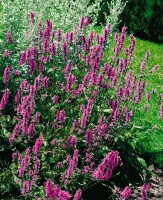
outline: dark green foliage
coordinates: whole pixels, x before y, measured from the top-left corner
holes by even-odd
[[[120,31],[121,27],[125,25],[126,26],[128,27],[128,32],[133,33],[134,33],[134,35],[143,39],[159,43],[163,43],[163,1],[159,0],[128,0],[128,2],[123,12],[120,17],[121,22],[119,26]],[[107,1],[109,2],[112,0],[103,0],[103,3],[101,11],[98,18],[98,23],[102,22],[103,24],[104,22],[104,12],[109,13],[107,6]],[[126,0],[122,1],[126,2]]]
[[[122,22],[120,26],[126,25],[128,27],[128,31],[134,33],[136,37],[137,36],[143,39],[147,39],[147,40],[156,42],[161,43],[163,42],[163,16],[162,12],[161,1],[159,0],[130,0],[127,5],[122,15],[121,16]]]
[[[152,128],[151,124],[146,122],[144,125],[142,121],[142,126],[140,127],[135,127],[134,131],[136,132],[138,137],[137,144],[138,145],[136,145],[139,152],[144,158],[147,162],[148,165],[153,164],[154,164],[154,166],[159,168],[163,168],[163,130],[156,127],[154,127]]]

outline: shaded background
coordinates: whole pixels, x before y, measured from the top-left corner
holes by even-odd
[[[127,29],[129,33],[133,33],[136,36],[142,39],[147,40],[161,44],[162,42],[163,44],[163,0],[128,0],[128,2],[123,12],[120,17],[121,22],[118,27],[118,29],[120,29],[125,25],[129,29]],[[101,10],[99,13],[98,22],[100,25],[100,22],[104,23],[104,14],[102,13],[106,12],[109,15],[107,3],[108,2],[112,1],[110,0],[103,0],[103,5]],[[125,0],[121,0],[125,2],[127,1]],[[90,1],[93,2],[93,0]]]

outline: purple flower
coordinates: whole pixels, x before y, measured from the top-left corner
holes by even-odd
[[[5,58],[9,57],[11,55],[12,51],[6,50],[5,49],[4,56]]]
[[[29,164],[30,160],[30,149],[28,149],[30,148],[26,149],[26,153],[25,157],[21,160],[20,161],[20,168],[18,169],[19,175],[19,177],[24,177],[25,173],[26,170]]]
[[[14,42],[13,41],[11,32],[7,32],[6,36],[7,36],[8,43],[9,43],[13,44]]]
[[[75,149],[74,152],[73,156],[73,160],[75,163],[76,166],[78,162],[78,158],[79,150]]]
[[[23,52],[21,56],[18,64],[21,65],[23,65],[25,62],[27,58],[26,56],[26,52],[24,52],[24,54]]]
[[[86,140],[89,144],[90,143],[94,142],[94,137],[93,133],[91,129],[88,129],[86,132]]]
[[[62,46],[62,51],[65,58],[66,59],[67,59],[68,53],[68,46],[66,42],[64,42]]]
[[[46,75],[46,77],[44,77],[43,82],[44,88],[47,90],[49,86],[49,79]]]
[[[52,99],[52,101],[54,104],[58,103],[58,96],[56,95],[54,95]]]
[[[30,19],[34,19],[35,15],[34,11],[33,13],[32,11],[30,14]]]
[[[39,90],[42,86],[43,85],[42,82],[43,80],[41,72],[35,79],[34,82],[34,88],[35,86],[36,90]]]
[[[148,193],[151,188],[152,188],[152,184],[150,183],[145,183],[141,188],[141,192],[142,200],[147,200],[148,198]]]
[[[94,32],[91,32],[89,36],[90,42],[91,44],[93,42],[95,34]]]
[[[82,190],[80,189],[78,189],[75,194],[73,200],[80,200],[82,195]]]
[[[41,118],[41,113],[40,112],[36,112],[35,116],[34,117],[32,122],[34,123],[32,124],[38,125],[39,124],[40,116]]]
[[[14,70],[14,74],[17,76],[19,76],[21,73],[22,72],[18,70]]]
[[[34,169],[33,174],[37,175],[38,171],[39,173],[40,165],[40,161],[37,159],[38,160],[34,161]]]
[[[56,53],[56,48],[57,48],[55,43],[52,43],[49,49],[51,54],[54,56]]]
[[[83,173],[86,174],[90,172],[91,168],[88,166],[84,166],[84,168]]]
[[[150,55],[150,51],[147,51],[145,57],[145,61],[147,62]]]
[[[67,84],[66,82],[66,87],[65,87],[67,92],[69,93],[72,89],[73,86],[76,82],[76,76],[70,73],[69,73],[66,78]]]
[[[125,116],[125,122],[128,123],[131,121],[131,117],[135,116],[134,115],[133,112],[127,112]]]
[[[147,93],[146,98],[147,96],[148,103],[151,99],[151,93],[149,93],[151,92]]]
[[[145,72],[146,64],[147,63],[143,62],[141,64],[141,70],[142,76],[145,76]]]
[[[83,28],[84,24],[84,22],[85,18],[83,16],[80,21],[80,28]]]
[[[63,110],[57,111],[56,116],[56,121],[59,121],[60,123],[64,123],[66,119],[66,114],[65,110],[61,109]]]
[[[69,136],[68,137],[68,142],[71,146],[75,147],[77,143],[77,139],[76,136],[71,135]]]
[[[79,121],[77,120],[76,119],[73,123],[73,131],[76,131],[78,129]]]
[[[35,22],[34,17],[35,19],[35,14],[36,13],[32,12],[30,14],[30,23],[31,25]]]
[[[58,41],[60,42],[62,39],[62,30],[60,29],[57,30]]]
[[[53,191],[53,184],[51,180],[49,180],[51,179],[47,180],[46,185],[46,196],[50,198],[51,200],[51,195]]]
[[[27,133],[30,137],[33,137],[35,134],[35,128],[34,124],[30,124],[28,128]]]
[[[113,170],[114,170],[114,168],[118,166],[119,162],[119,152],[117,151],[113,151],[109,152],[107,156],[106,156],[102,162],[98,167],[93,173],[92,177],[98,180],[109,180],[111,178]]]
[[[4,109],[4,108],[7,104],[9,99],[9,91],[10,90],[6,89],[3,94],[2,98],[0,102],[0,111]]]
[[[29,170],[29,173],[28,173],[30,177],[32,177],[34,173],[33,170]]]
[[[29,180],[26,181],[25,179],[23,182],[23,188],[21,188],[21,192],[24,196],[29,192],[31,191],[32,187],[31,181]]]
[[[157,65],[153,67],[150,71],[150,73],[154,73],[155,71],[159,69],[159,65]]]
[[[40,151],[42,147],[43,141],[44,140],[40,137],[36,139],[35,146],[34,144],[32,151],[33,149],[34,154],[37,155]]]
[[[121,192],[122,200],[126,200],[127,199],[131,196],[132,191],[127,185],[124,190]]]
[[[29,69],[29,73],[32,74],[36,71],[37,65],[36,61],[34,59],[30,59],[32,60],[29,60],[29,67],[30,65]]]
[[[18,155],[19,154],[15,152],[13,153],[12,154],[12,158],[13,160],[17,159]]]
[[[5,83],[9,83],[10,79],[10,75],[12,67],[10,66],[9,66],[5,68],[3,78],[3,82]]]
[[[70,193],[66,191],[62,190],[61,189],[58,195],[58,200],[69,200],[71,197]]]
[[[64,72],[67,77],[69,73],[70,73],[72,69],[72,63],[70,61],[63,70],[63,72]]]
[[[57,165],[58,168],[62,168],[63,167],[63,163],[62,162],[58,162]]]

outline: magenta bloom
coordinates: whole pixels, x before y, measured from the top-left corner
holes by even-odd
[[[12,158],[13,160],[17,159],[18,155],[19,154],[15,152],[13,153],[12,154]]]
[[[75,194],[73,200],[80,200],[82,195],[82,190],[80,189],[78,189]]]
[[[63,110],[59,110],[61,111],[57,111],[56,116],[56,121],[58,121],[62,123],[64,123],[66,119],[66,112]]]
[[[6,89],[3,94],[2,98],[0,102],[0,111],[4,109],[4,108],[7,104],[9,99],[9,91],[10,90]]]
[[[13,51],[5,50],[4,55],[5,58],[9,57],[12,52]]]
[[[63,163],[62,162],[58,162],[57,165],[58,168],[62,168],[63,167]]]
[[[30,14],[30,19],[34,19],[35,15],[34,11],[33,13],[32,11]]]
[[[86,140],[89,144],[90,143],[94,141],[94,137],[93,133],[91,129],[88,129],[86,132]]]
[[[47,180],[46,185],[46,196],[51,200],[52,200],[57,197],[59,192],[60,192],[60,188],[61,187],[57,186],[54,188],[53,189],[53,184],[51,180],[49,180],[51,179]]]
[[[62,30],[60,29],[57,30],[58,41],[60,42],[62,39]]]
[[[157,65],[153,67],[150,71],[150,73],[154,73],[155,71],[159,69],[159,65]]]
[[[62,51],[65,58],[66,59],[67,59],[68,53],[68,46],[66,42],[62,45]]]
[[[46,77],[44,77],[43,82],[44,88],[47,90],[49,86],[49,79],[46,75]]]
[[[111,178],[113,170],[118,166],[119,162],[119,152],[117,151],[112,151],[110,152],[109,152],[107,156],[106,156],[102,162],[98,167],[93,173],[93,178],[97,179],[98,180],[109,180]]]
[[[58,197],[58,200],[69,200],[71,197],[70,193],[66,191],[62,190],[61,189],[58,195],[59,199]]]
[[[9,67],[6,67],[4,71],[4,74],[3,79],[4,77],[3,82],[5,83],[9,83],[10,79],[10,76],[12,67],[11,66],[7,66]]]
[[[33,152],[37,155],[40,151],[42,147],[43,141],[41,137],[37,138],[34,146],[33,147]]]
[[[21,65],[23,65],[26,61],[28,53],[27,55],[25,51],[24,54],[23,52],[21,56],[18,64]]]
[[[145,183],[141,188],[141,192],[142,200],[148,200],[148,193],[151,188],[152,188],[152,184],[150,183]]]
[[[54,104],[58,103],[58,96],[56,95],[54,95],[52,99],[52,101]]]
[[[77,139],[76,136],[70,135],[68,138],[68,142],[70,145],[75,147],[77,143]]]
[[[9,43],[13,44],[14,42],[13,41],[11,32],[7,32],[6,36],[7,36],[8,43]]]
[[[54,56],[56,53],[56,44],[54,43],[52,43],[49,49],[51,54]]]
[[[21,71],[17,70],[15,70],[14,73],[17,77],[18,76],[21,74]]]
[[[36,112],[36,113],[33,119],[33,123],[36,125],[38,125],[40,120],[41,114],[40,112]]]
[[[121,195],[123,199],[124,200],[128,199],[131,195],[132,191],[127,185],[125,188],[121,193]]]

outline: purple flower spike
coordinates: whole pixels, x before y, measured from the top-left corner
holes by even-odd
[[[150,183],[145,183],[141,188],[141,192],[142,200],[148,200],[149,196],[148,198],[148,193],[151,188],[152,188],[152,184]]]
[[[121,192],[122,200],[126,200],[127,199],[131,196],[132,191],[127,185],[124,190]]]
[[[7,36],[8,43],[9,43],[13,44],[14,42],[13,41],[11,32],[7,32],[6,36]]]
[[[75,194],[73,200],[81,200],[82,192],[82,190],[80,189],[78,189]]]

